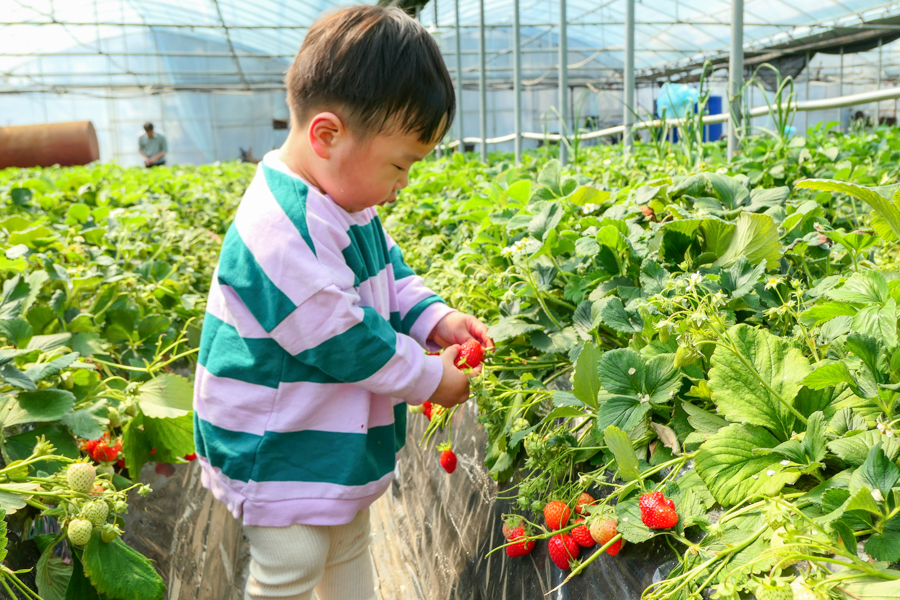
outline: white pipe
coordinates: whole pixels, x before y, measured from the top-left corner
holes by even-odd
[[[890,100],[900,99],[900,87],[886,89],[841,97],[804,101],[795,101],[790,107],[793,111],[801,112],[840,108]],[[625,129],[624,125],[617,126],[580,135],[578,139],[587,140],[624,134]],[[549,133],[522,132],[521,136],[526,139],[554,141],[559,141],[561,135]],[[707,115],[702,118],[702,124],[714,124],[727,122],[730,117],[727,113],[716,115]],[[658,127],[663,124],[663,120],[639,121],[632,126],[634,130]],[[767,105],[752,108],[746,116],[751,117],[765,116],[769,114],[771,108]],[[515,133],[485,140],[488,145],[510,142],[515,140]],[[684,126],[684,119],[667,119],[666,123],[671,127]],[[480,144],[482,140],[476,137],[466,137],[463,142]],[[448,147],[455,147],[459,142],[452,142]],[[782,103],[785,110],[789,107],[788,103]]]

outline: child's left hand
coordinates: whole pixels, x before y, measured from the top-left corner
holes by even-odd
[[[443,348],[456,344],[461,344],[473,338],[486,348],[493,348],[494,344],[487,334],[487,326],[473,316],[459,312],[452,312],[441,319],[427,338]]]

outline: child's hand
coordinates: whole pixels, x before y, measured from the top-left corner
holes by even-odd
[[[454,312],[448,314],[440,320],[431,333],[428,339],[444,348],[457,344],[461,344],[472,339],[476,340],[486,348],[493,348],[493,342],[487,335],[487,326],[473,316],[459,312]]]
[[[469,396],[469,380],[465,373],[456,367],[454,363],[459,353],[459,345],[451,345],[440,356],[443,366],[443,374],[438,387],[428,400],[434,404],[449,408],[467,401]],[[480,365],[478,369],[473,370],[473,374],[481,369]]]

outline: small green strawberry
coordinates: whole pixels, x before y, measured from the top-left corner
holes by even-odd
[[[76,462],[69,466],[66,473],[66,479],[70,488],[76,492],[87,493],[92,490],[96,476],[96,470],[92,464],[81,462]]]
[[[89,542],[93,528],[92,523],[86,519],[78,518],[69,522],[67,529],[67,531],[70,542],[76,546],[84,546]]]
[[[109,508],[106,502],[101,500],[98,500],[87,503],[82,510],[82,516],[93,524],[94,527],[101,528],[106,523],[109,511]]]
[[[793,600],[793,591],[790,585],[773,580],[762,582],[757,586],[755,593],[757,600]]]
[[[101,530],[101,539],[104,543],[108,543],[118,537],[122,532],[116,525],[112,524],[104,524]]]
[[[694,348],[685,346],[679,346],[676,351],[675,355],[674,364],[676,368],[679,368],[690,365],[697,361],[700,357],[700,353]]]

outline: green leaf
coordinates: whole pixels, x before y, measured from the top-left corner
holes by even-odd
[[[607,191],[602,191],[590,186],[582,186],[569,196],[568,200],[574,204],[579,206],[583,206],[587,204],[592,204],[599,205],[609,198],[611,192]]]
[[[680,404],[688,415],[688,422],[694,429],[700,433],[713,435],[723,427],[728,426],[728,422],[717,415],[686,402]]]
[[[867,203],[885,225],[880,231],[876,230],[881,236],[890,241],[895,240],[900,236],[900,209],[895,201],[889,199],[880,194],[874,189],[849,183],[827,180],[820,180],[813,179],[801,181],[795,185],[797,189],[811,189],[843,193],[854,196]]]
[[[799,319],[802,324],[809,326],[818,326],[838,316],[847,316],[852,317],[858,312],[858,308],[844,302],[826,302],[812,307],[801,314]]]
[[[22,318],[16,318],[0,320],[0,334],[16,347],[21,348],[26,347],[34,332],[29,322]]]
[[[617,531],[622,534],[623,539],[630,543],[639,543],[644,542],[650,539],[654,536],[654,532],[642,522],[637,498],[633,498],[623,502],[619,502],[616,506],[617,526]]]
[[[842,597],[846,600],[896,600],[900,595],[900,579],[886,581],[881,578],[872,577],[865,579],[857,579],[841,582]],[[895,546],[900,549],[900,543]],[[895,576],[900,573],[894,572]]]
[[[852,408],[846,407],[836,412],[829,423],[829,427],[833,432],[839,436],[844,436],[851,431],[862,431],[867,428],[867,424],[864,418],[854,412]]]
[[[141,410],[146,416],[154,418],[169,418],[182,416],[191,412],[193,399],[193,387],[189,380],[178,375],[166,374],[141,384],[137,392],[136,399]]]
[[[605,444],[613,454],[616,460],[619,475],[623,480],[628,481],[639,479],[640,475],[637,457],[631,442],[626,433],[617,427],[613,426],[609,426],[604,431],[604,440]]]
[[[20,492],[37,492],[40,488],[40,484],[34,483],[19,483],[13,482],[3,484],[4,488],[20,490],[19,492],[0,491],[0,512],[4,512],[8,515],[15,513],[18,510],[27,506],[26,500],[32,498]]]
[[[65,600],[102,600],[95,589],[91,584],[84,572],[84,568],[79,556],[79,551],[71,552],[73,571],[66,591]]]
[[[37,349],[48,353],[58,349],[66,347],[70,342],[72,335],[69,333],[61,333],[63,334],[41,335],[34,336],[29,342],[27,348],[31,350]]]
[[[97,591],[113,600],[162,600],[165,594],[165,584],[154,568],[151,561],[127,545],[118,537],[108,543],[101,542],[99,531],[94,530],[83,554],[84,571]]]
[[[529,342],[537,349],[545,353],[550,353],[563,354],[567,353],[574,347],[578,340],[578,337],[574,327],[566,327],[561,331],[553,332],[549,334],[542,331],[533,331],[529,337]]]
[[[696,469],[717,501],[726,507],[736,504],[755,494],[775,495],[786,485],[794,483],[800,476],[799,470],[785,471],[785,467],[780,464],[781,456],[776,454],[760,454],[753,451],[757,449],[774,449],[779,441],[765,429],[752,425],[733,424],[719,431],[701,446],[696,457]]]
[[[75,401],[75,396],[69,391],[49,388],[33,392],[21,392],[16,395],[8,394],[0,399],[0,427],[7,427],[27,423],[54,421],[58,420],[72,411]]]
[[[142,428],[145,419],[142,414],[138,414],[125,425],[122,435],[123,445],[123,452],[125,456],[126,466],[129,472],[130,477],[135,481],[139,480],[142,467],[149,460],[151,451],[153,447]]]
[[[76,410],[72,413],[64,417],[61,421],[76,435],[85,439],[98,439],[106,431],[109,420],[105,415],[107,407],[107,401],[103,398],[92,404]]]
[[[523,334],[543,329],[541,325],[522,321],[514,317],[501,317],[499,322],[489,327],[488,334],[495,342],[503,342]]]
[[[840,539],[840,543],[844,546],[847,551],[853,555],[857,555],[857,542],[852,530],[844,521],[836,521],[831,524],[831,528],[837,533]]]
[[[38,390],[33,380],[13,365],[13,363],[8,363],[0,367],[0,377],[8,384],[19,389],[32,392]]]
[[[704,173],[705,178],[708,180],[717,198],[730,209],[734,209],[743,205],[751,196],[750,192],[742,182],[733,177],[718,173]]]
[[[587,342],[577,360],[573,381],[573,392],[576,397],[587,405],[596,409],[598,405],[598,395],[601,388],[598,367],[598,362],[603,353],[593,343]]]
[[[79,358],[79,355],[76,351],[57,358],[48,363],[44,363],[33,366],[27,369],[26,374],[35,384],[60,372],[69,366]]]
[[[573,325],[580,338],[586,341],[593,339],[590,332],[594,329],[593,320],[593,309],[592,311],[593,302],[587,300],[580,303],[577,307],[573,315]]]
[[[841,438],[828,443],[828,449],[843,460],[853,466],[860,466],[865,462],[871,449],[882,443],[882,451],[886,453],[890,460],[896,460],[900,454],[900,441],[896,438],[886,438],[877,430],[872,429],[858,434]]]
[[[867,334],[883,341],[886,347],[894,348],[898,345],[897,326],[897,308],[895,300],[891,299],[882,306],[876,305],[868,306],[860,310],[853,318],[851,324],[852,331]]]
[[[640,280],[643,296],[653,296],[663,291],[669,279],[669,275],[668,271],[652,259],[645,259],[641,265]]]
[[[900,469],[887,457],[882,449],[881,442],[869,449],[866,460],[862,466],[860,472],[865,482],[874,489],[880,490],[885,499],[890,493],[891,488],[895,485],[900,477]]]
[[[887,524],[894,522],[898,522],[890,528],[886,528],[882,533],[875,533],[871,535],[864,545],[864,551],[870,556],[876,560],[880,561],[893,562],[900,560],[900,520],[896,517]],[[895,591],[900,595],[900,587]]]
[[[558,202],[553,201],[547,203],[544,207],[531,221],[528,226],[528,232],[538,239],[542,239],[545,233],[555,228],[566,212]]]
[[[716,266],[729,267],[734,264],[743,256],[752,264],[756,264],[762,261],[766,261],[769,267],[774,267],[776,262],[780,259],[782,248],[777,225],[770,216],[763,214],[742,213],[737,221],[737,226],[728,248],[713,265]]]
[[[609,426],[613,425],[627,432],[631,431],[643,418],[651,408],[650,404],[641,402],[633,396],[613,396],[606,399],[599,407],[594,427],[598,429],[604,429]]]
[[[845,383],[856,387],[856,381],[843,361],[826,364],[817,368],[804,378],[802,384],[814,390],[819,390]]]
[[[644,323],[639,311],[626,309],[619,297],[609,297],[600,301],[599,317],[603,323],[616,331],[624,333],[639,333],[643,331]]]
[[[61,558],[54,556],[52,545],[44,551],[37,563],[35,573],[38,592],[44,600],[63,600],[65,596],[73,570],[73,566],[64,562]]]
[[[174,462],[186,455],[194,452],[193,419],[192,415],[188,414],[177,418],[158,419],[145,417],[143,420],[144,434],[151,448],[155,447],[157,451],[153,456],[154,460],[161,462]]]
[[[718,345],[711,359],[712,367],[709,373],[709,387],[719,412],[732,422],[744,422],[769,428],[781,440],[787,440],[792,434],[795,417],[790,409],[810,368],[808,361],[801,352],[787,340],[757,329],[741,324],[728,329],[728,339],[732,340],[735,347],[734,351],[724,344]],[[765,382],[773,391],[769,391],[761,382]]]
[[[604,353],[598,364],[600,379],[604,389],[612,395],[633,396],[640,400],[656,403],[668,402],[681,385],[681,375],[679,370],[674,367],[674,356],[670,354],[657,355],[644,363],[639,354],[630,349],[617,349]]]
[[[557,197],[563,196],[562,190],[560,184],[562,167],[558,159],[550,159],[541,170],[537,179],[537,183],[546,187]]]
[[[576,256],[583,257],[595,257],[600,251],[600,246],[594,237],[581,237],[575,243],[575,250]]]
[[[830,290],[825,295],[834,300],[867,304],[873,303],[882,304],[888,300],[888,288],[886,280],[880,272],[872,270],[856,272],[839,288]]]
[[[75,459],[79,457],[80,453],[76,441],[68,430],[62,425],[58,423],[51,423],[36,427],[29,431],[6,437],[3,444],[3,448],[12,461],[23,460],[31,455],[37,442],[37,438],[42,435],[55,446],[56,450],[55,454]],[[64,463],[47,460],[43,460],[33,464],[34,470],[41,470],[49,474],[54,473],[61,469]]]
[[[753,287],[758,283],[765,272],[766,266],[762,261],[754,268],[746,257],[742,256],[728,269],[721,272],[721,284],[723,291],[728,293],[734,298],[741,298],[753,291]]]
[[[808,418],[806,434],[803,441],[803,450],[809,460],[809,463],[819,463],[824,459],[826,454],[825,419],[824,415],[821,411],[817,411]]]

